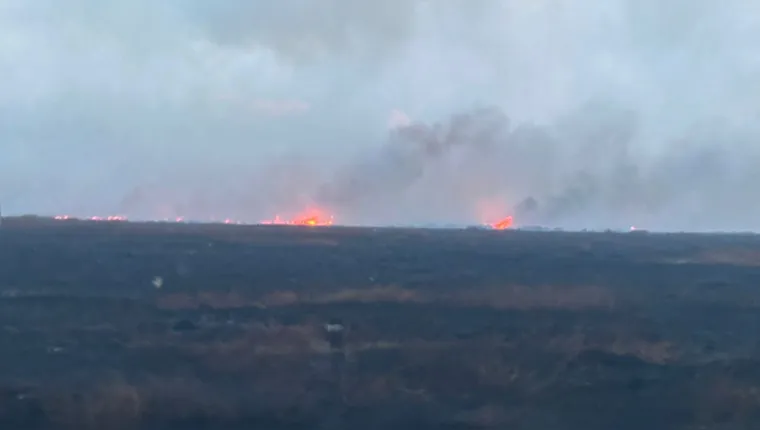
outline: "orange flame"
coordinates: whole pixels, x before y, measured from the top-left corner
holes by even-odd
[[[111,215],[103,217],[104,216],[93,216],[85,218],[80,218],[68,215],[55,215],[52,219],[59,220],[64,220],[64,221],[68,220],[89,221],[107,221],[111,222],[122,221],[127,221],[127,218],[125,216],[117,215]]]
[[[505,230],[511,228],[513,224],[513,218],[512,216],[508,216],[494,223],[489,224],[490,227],[495,230]]]
[[[319,211],[312,210],[305,214],[299,215],[289,220],[280,218],[277,214],[274,219],[261,221],[260,224],[273,225],[283,225],[306,226],[329,226],[333,225],[334,220],[333,216],[325,216]]]

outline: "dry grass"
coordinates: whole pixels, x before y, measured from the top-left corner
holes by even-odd
[[[159,296],[156,300],[157,305],[162,308],[175,310],[178,309],[194,309],[203,306],[209,306],[215,308],[230,308],[251,307],[258,303],[236,292],[205,292],[195,294],[185,293],[170,293]]]
[[[329,352],[329,347],[318,327],[314,325],[263,325],[257,324],[247,328],[246,334],[242,337],[226,341],[187,343],[182,347],[190,353],[198,358],[211,370],[224,373],[237,372],[249,373],[255,371],[254,367],[267,360],[277,364],[287,364],[296,367],[298,362],[306,362],[311,355]]]
[[[419,292],[391,285],[357,289],[344,289],[335,291],[319,292],[310,292],[298,294],[291,292],[275,292],[264,297],[261,302],[268,306],[277,306],[308,303],[325,304],[354,302],[355,303],[392,302],[396,303],[419,302],[425,301]]]
[[[508,426],[510,422],[514,419],[514,413],[510,413],[503,405],[495,404],[487,404],[470,411],[459,414],[456,421],[466,425],[484,429],[491,428],[495,428],[502,429]]]
[[[421,303],[504,309],[566,309],[579,310],[601,308],[614,308],[616,301],[611,289],[595,286],[524,286],[514,285],[468,290],[457,292],[437,293],[429,289],[423,290],[413,290],[393,285],[362,288],[349,288],[330,291],[318,291],[298,292],[285,290],[272,292],[259,297],[250,297],[234,292],[209,292],[196,294],[178,293],[164,294],[157,299],[157,303],[160,307],[170,309],[185,309],[206,306],[216,308],[273,307],[306,304],[369,303]]]
[[[85,430],[98,430],[106,428],[117,430],[130,430],[138,426],[143,410],[143,401],[139,392],[135,387],[119,379],[101,385],[90,391],[80,394],[70,392],[57,394],[47,399],[43,404],[44,413],[51,421],[62,428],[75,428]]]
[[[234,416],[236,412],[234,407],[216,394],[210,387],[199,380],[190,378],[165,377],[151,379],[141,382],[137,388],[143,400],[144,408],[143,416],[162,418],[168,420],[185,420],[200,416],[204,416],[221,418]]]
[[[365,342],[348,345],[349,354],[359,355],[373,349],[401,349],[398,360],[383,361],[384,368],[350,375],[341,390],[346,406],[369,407],[400,399],[409,404],[434,404],[442,398],[476,396],[483,390],[521,390],[529,395],[538,395],[563,379],[562,375],[553,371],[539,372],[519,360],[520,345],[508,345],[492,339],[477,341],[428,342],[421,340],[405,342]],[[246,395],[256,399],[256,406],[285,411],[317,408],[329,393],[310,388],[316,378],[329,378],[329,359],[317,357],[326,350],[319,325],[304,324],[296,326],[252,325],[244,337],[230,341],[186,345],[195,362],[203,363],[208,371],[233,376],[247,387]],[[147,419],[161,417],[178,420],[205,417],[236,419],[241,404],[231,405],[216,397],[211,387],[197,381],[181,379],[158,379],[134,385],[116,378],[79,397],[68,394],[45,399],[45,412],[64,428],[91,430],[103,428],[122,430],[134,430]],[[569,357],[590,349],[635,356],[652,363],[668,363],[677,359],[677,350],[667,342],[646,341],[624,332],[606,342],[594,341],[580,332],[576,335],[548,340],[544,344],[548,352],[561,352]],[[695,410],[705,401],[699,420],[704,422],[726,416],[733,420],[744,419],[760,407],[760,390],[748,383],[732,380],[716,380],[704,397],[696,399]],[[474,409],[461,412],[451,411],[453,421],[483,428],[506,428],[519,417],[509,404],[490,398]],[[327,364],[327,369],[319,370],[313,366],[314,361]],[[557,360],[557,369],[562,369],[561,360]]]
[[[692,256],[671,260],[669,262],[675,264],[721,264],[751,267],[760,267],[760,250],[747,248],[720,248],[700,252]]]
[[[103,382],[80,393],[63,392],[41,397],[41,403],[44,413],[52,428],[86,430],[135,430],[140,428],[146,419],[177,421],[203,416],[220,418],[234,416],[235,411],[214,397],[207,387],[198,381],[178,378],[150,379],[137,384],[131,384],[117,377]]]
[[[618,338],[607,349],[611,352],[618,355],[631,355],[647,362],[659,364],[664,364],[676,361],[679,357],[678,351],[672,343],[665,341],[658,341],[652,342],[639,339],[624,339]]]
[[[658,364],[672,363],[678,360],[679,356],[678,350],[671,342],[663,341],[648,341],[632,335],[621,333],[613,337],[608,341],[593,340],[581,332],[572,335],[548,340],[548,349],[562,353],[568,356],[576,356],[584,351],[591,350],[603,351],[617,355],[628,355],[636,357],[643,361]]]
[[[696,419],[700,422],[746,422],[751,419],[751,415],[756,414],[760,409],[760,387],[744,381],[739,380],[726,376],[719,376],[710,381],[708,389],[703,390],[697,395]],[[755,428],[751,426],[745,428]]]
[[[261,308],[302,304],[325,304],[349,302],[363,303],[376,302],[417,302],[423,299],[414,291],[393,286],[376,287],[357,289],[345,289],[332,291],[314,292],[297,292],[285,290],[272,292],[259,297],[246,296],[236,292],[207,292],[195,294],[181,293],[171,293],[162,295],[157,298],[157,306],[168,309],[191,309],[206,306],[225,309],[255,307]]]
[[[451,297],[451,301],[466,306],[478,306],[502,309],[567,309],[578,310],[600,308],[613,308],[615,304],[615,298],[610,289],[596,286],[564,287],[566,286],[506,286],[483,290],[479,290],[456,294]]]

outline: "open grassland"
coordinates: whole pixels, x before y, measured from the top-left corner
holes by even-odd
[[[722,235],[341,228],[64,222],[48,223],[10,219],[0,229],[0,428],[19,429],[389,429],[524,429],[528,430],[689,429],[742,429],[760,427],[760,236]],[[330,345],[325,324],[338,321],[343,326],[341,346]]]

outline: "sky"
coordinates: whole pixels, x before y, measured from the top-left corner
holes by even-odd
[[[258,219],[315,206],[326,207],[339,219],[358,224],[433,223],[476,223],[519,212],[518,223],[541,223],[574,228],[601,228],[640,224],[644,228],[679,230],[760,230],[760,193],[753,187],[760,161],[760,52],[752,42],[760,39],[760,7],[746,0],[531,0],[386,0],[382,2],[351,0],[168,0],[52,1],[0,0],[0,202],[5,213],[96,215],[122,214],[134,218],[174,217]]]

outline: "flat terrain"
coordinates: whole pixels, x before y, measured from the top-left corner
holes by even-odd
[[[255,226],[52,222],[7,219],[0,228],[0,429],[217,429],[513,429],[540,430],[741,429],[760,428],[760,235],[727,235],[325,228]],[[326,323],[342,324],[343,345],[329,344]]]

